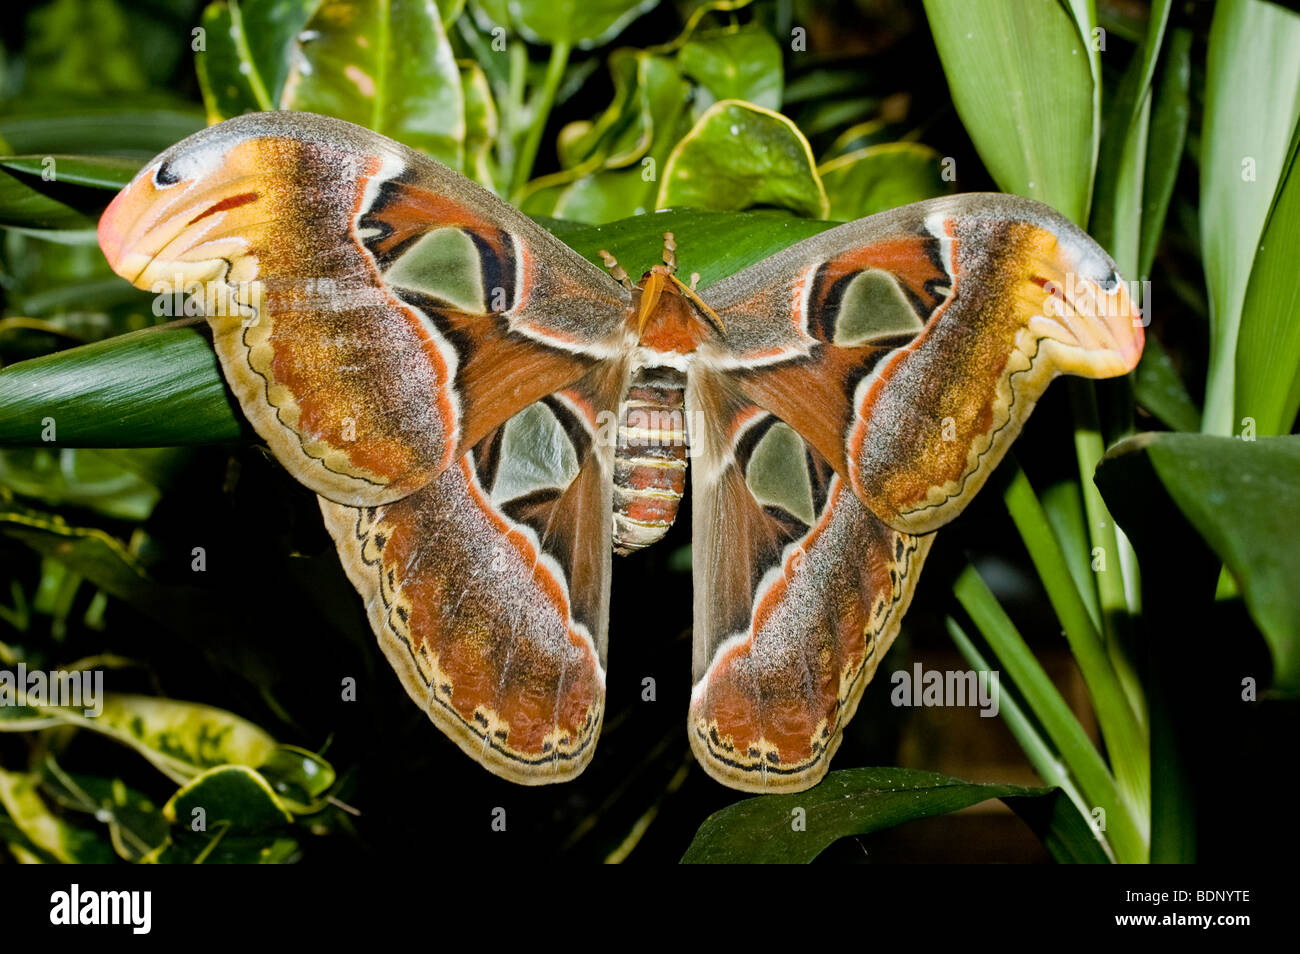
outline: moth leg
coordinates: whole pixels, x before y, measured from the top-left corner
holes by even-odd
[[[678,266],[676,254],[676,245],[675,238],[672,232],[666,232],[664,235],[664,246],[662,256],[664,262],[670,275],[676,272]]]
[[[619,264],[614,256],[604,248],[598,252],[606,267],[610,272],[613,278],[626,288],[632,289],[633,286],[625,269]]]
[[[689,290],[695,293],[701,276],[699,272],[691,272],[690,279]]]

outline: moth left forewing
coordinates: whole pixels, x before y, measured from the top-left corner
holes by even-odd
[[[1006,195],[968,194],[923,202],[830,229],[702,292],[729,332],[708,357],[712,366],[729,373],[745,396],[789,423],[821,453],[865,504],[890,526],[912,533],[931,532],[957,515],[992,472],[1050,380],[1063,373],[1107,378],[1135,367],[1143,341],[1142,319],[1105,253],[1083,232],[1041,203]]]
[[[723,377],[706,371],[694,377],[691,397],[701,423],[700,450],[692,464],[693,572],[695,590],[694,685],[687,729],[694,752],[709,774],[731,787],[760,792],[803,790],[821,780],[874,670],[898,632],[931,539],[890,530],[854,497],[831,467],[791,427],[734,393]]]
[[[309,488],[336,502],[357,506],[389,503],[422,486],[522,407],[579,379],[614,352],[630,295],[611,279],[509,205],[459,174],[368,129],[309,113],[277,112],[242,116],[200,131],[157,157],[114,200],[99,223],[99,241],[113,269],[140,287],[164,292],[197,291],[227,380],[251,423],[285,467]]]
[[[364,599],[372,628],[408,694],[463,751],[500,776],[527,785],[565,781],[579,774],[591,759],[603,716],[611,549],[611,449],[596,441],[598,412],[616,405],[621,368],[602,368],[571,388],[523,410],[421,490],[389,505],[357,509],[321,500],[322,510],[348,575]]]

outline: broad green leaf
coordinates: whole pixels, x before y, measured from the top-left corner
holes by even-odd
[[[831,160],[818,168],[829,200],[829,219],[841,221],[850,221],[890,209],[950,193],[954,183],[943,178],[942,157],[930,147],[915,143],[899,142],[869,147]]]
[[[1211,338],[1203,431],[1221,435],[1237,433],[1234,411],[1236,357],[1242,308],[1255,256],[1280,182],[1284,176],[1300,111],[1300,16],[1266,0],[1222,0],[1215,8],[1207,52],[1204,119],[1201,137],[1201,241],[1206,281],[1211,303]]]
[[[27,545],[53,563],[48,569],[62,568],[62,574],[69,577],[74,589],[69,598],[75,593],[75,585],[84,577],[113,595],[128,595],[137,591],[146,583],[147,577],[138,558],[116,537],[101,529],[70,524],[62,517],[15,503],[8,488],[0,487],[0,532]],[[38,590],[35,609],[53,612],[53,607],[41,607],[42,592]]]
[[[204,47],[194,58],[209,122],[216,122],[245,112],[273,109],[278,102],[288,76],[294,39],[306,25],[318,0],[217,0],[203,10]]]
[[[946,814],[994,798],[1013,796],[1040,796],[1052,791],[1012,785],[978,784],[932,772],[898,768],[863,768],[832,771],[817,787],[796,794],[763,796],[745,799],[715,813],[704,821],[683,857],[682,863],[808,863],[839,838],[869,833],[909,821]]]
[[[16,364],[0,371],[0,444],[52,444],[59,446],[155,447],[236,439],[243,433],[240,420],[227,395],[214,352],[206,339],[193,329],[162,328],[148,329]]]
[[[280,800],[295,812],[313,811],[336,781],[336,774],[331,764],[316,754],[298,747],[281,745],[274,750],[258,768],[259,773],[265,778]]]
[[[220,766],[211,769],[184,785],[164,806],[163,816],[173,824],[172,835],[165,845],[145,858],[148,862],[168,864],[232,864],[283,863],[297,853],[297,842],[280,834],[287,829],[292,817],[260,774],[243,766]]]
[[[1264,437],[1254,441],[1198,434],[1150,433],[1127,439],[1108,451],[1098,472],[1097,483],[1131,536],[1135,534],[1130,525],[1159,510],[1152,502],[1161,490],[1142,477],[1147,460],[1172,502],[1227,567],[1242,592],[1248,610],[1267,641],[1273,657],[1275,688],[1290,695],[1300,692],[1300,591],[1294,583],[1300,576],[1300,547],[1296,547],[1295,528],[1300,525],[1300,436]]]
[[[656,207],[662,208],[678,206],[717,211],[741,210],[762,207],[784,208],[809,217],[826,218],[829,200],[816,170],[808,142],[790,120],[780,114],[738,101],[722,101],[710,108],[674,149],[665,166]]]
[[[1287,169],[1267,221],[1253,265],[1242,310],[1236,361],[1236,423],[1253,420],[1258,435],[1289,434],[1300,409],[1300,267],[1296,267],[1300,259],[1300,122],[1294,134]]]
[[[1096,158],[1097,116],[1095,84],[1090,50],[1070,9],[1058,0],[926,0],[925,8],[957,111],[984,163],[1001,189],[1044,201],[1078,223],[1086,223]]]
[[[10,156],[0,159],[0,166],[32,176],[39,176],[45,181],[117,191],[129,184],[141,167],[140,163],[130,158],[69,155],[29,156]]]
[[[65,155],[25,155],[0,158],[0,225],[37,229],[68,230],[94,230],[99,212],[109,199],[101,190],[117,190],[130,181],[140,164],[130,158]]]
[[[109,693],[102,698],[102,712],[88,717],[81,709],[51,706],[34,707],[64,724],[96,733],[133,748],[173,781],[182,784],[210,768],[223,765],[259,766],[274,754],[277,744],[264,730],[232,713],[202,704],[145,696]],[[0,722],[0,730],[13,731],[7,723]]]
[[[510,17],[529,40],[550,45],[567,44],[586,49],[602,45],[615,37],[634,20],[657,5],[660,0],[509,0]]]
[[[15,153],[36,155],[81,154],[128,156],[143,162],[204,126],[203,111],[184,103],[170,102],[164,105],[148,106],[145,97],[132,97],[130,103],[95,106],[63,102],[39,103],[28,101],[21,103],[22,111],[0,116],[0,135]]]
[[[68,824],[51,811],[38,792],[38,777],[32,774],[10,772],[0,768],[0,804],[8,818],[33,844],[61,863],[104,863],[112,860],[112,852],[108,845],[92,831]]]
[[[770,33],[758,26],[753,25],[742,29],[695,33],[678,52],[678,63],[683,73],[701,86],[708,95],[701,98],[700,106],[706,107],[716,101],[730,99],[743,100],[774,111],[781,108],[783,77],[782,50]]]
[[[206,825],[211,829],[223,824],[237,831],[259,831],[292,822],[292,815],[282,806],[266,780],[257,772],[245,766],[219,765],[204,772],[183,785],[164,806],[163,815],[170,823],[188,825],[198,809],[203,811]]]
[[[324,0],[297,40],[297,52],[281,98],[281,108],[310,111],[341,118],[367,127],[423,151],[453,168],[461,169],[466,130],[465,111],[460,73],[436,6],[426,0]]]

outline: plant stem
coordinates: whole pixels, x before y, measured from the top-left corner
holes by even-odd
[[[566,42],[557,42],[551,49],[547,70],[542,87],[534,95],[534,106],[527,136],[517,157],[511,184],[511,195],[516,195],[530,177],[554,100],[568,61],[571,46]]]

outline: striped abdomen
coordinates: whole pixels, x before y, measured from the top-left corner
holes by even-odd
[[[614,479],[614,549],[621,554],[630,553],[660,539],[672,524],[685,488],[688,437],[684,407],[685,374],[669,368],[640,368],[635,372],[620,408]]]

